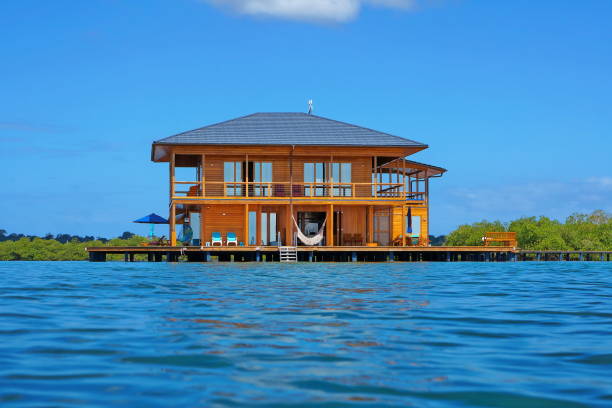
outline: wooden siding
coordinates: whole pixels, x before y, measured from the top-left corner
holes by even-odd
[[[203,224],[203,229],[204,234],[202,238],[202,242],[211,242],[211,237],[213,232],[221,232],[225,244],[228,231],[236,233],[239,242],[246,242],[246,238],[244,232],[244,206],[240,205],[203,205],[201,213],[201,221]]]

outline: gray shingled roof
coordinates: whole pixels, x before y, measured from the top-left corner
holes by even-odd
[[[255,113],[249,115],[174,135],[154,142],[154,144],[161,144],[250,145],[320,145],[343,146],[369,146],[426,147],[426,145],[415,141],[366,128],[317,116],[304,113]]]

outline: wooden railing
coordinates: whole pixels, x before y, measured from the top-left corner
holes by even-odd
[[[405,191],[405,186],[400,183],[343,183],[321,182],[222,182],[200,181],[174,181],[172,190],[174,197],[205,198],[281,198],[285,197],[317,199],[324,198],[345,198],[350,199],[369,198],[392,199],[416,201],[425,201],[425,193]]]

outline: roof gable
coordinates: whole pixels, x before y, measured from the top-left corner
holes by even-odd
[[[297,145],[358,146],[413,147],[426,147],[425,144],[386,133],[314,115],[302,113],[255,113],[249,115],[177,134],[154,142],[154,144],[221,145]]]

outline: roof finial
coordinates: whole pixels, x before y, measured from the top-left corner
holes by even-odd
[[[313,100],[311,99],[309,100],[308,101],[308,114],[310,115],[312,114],[313,106]]]

